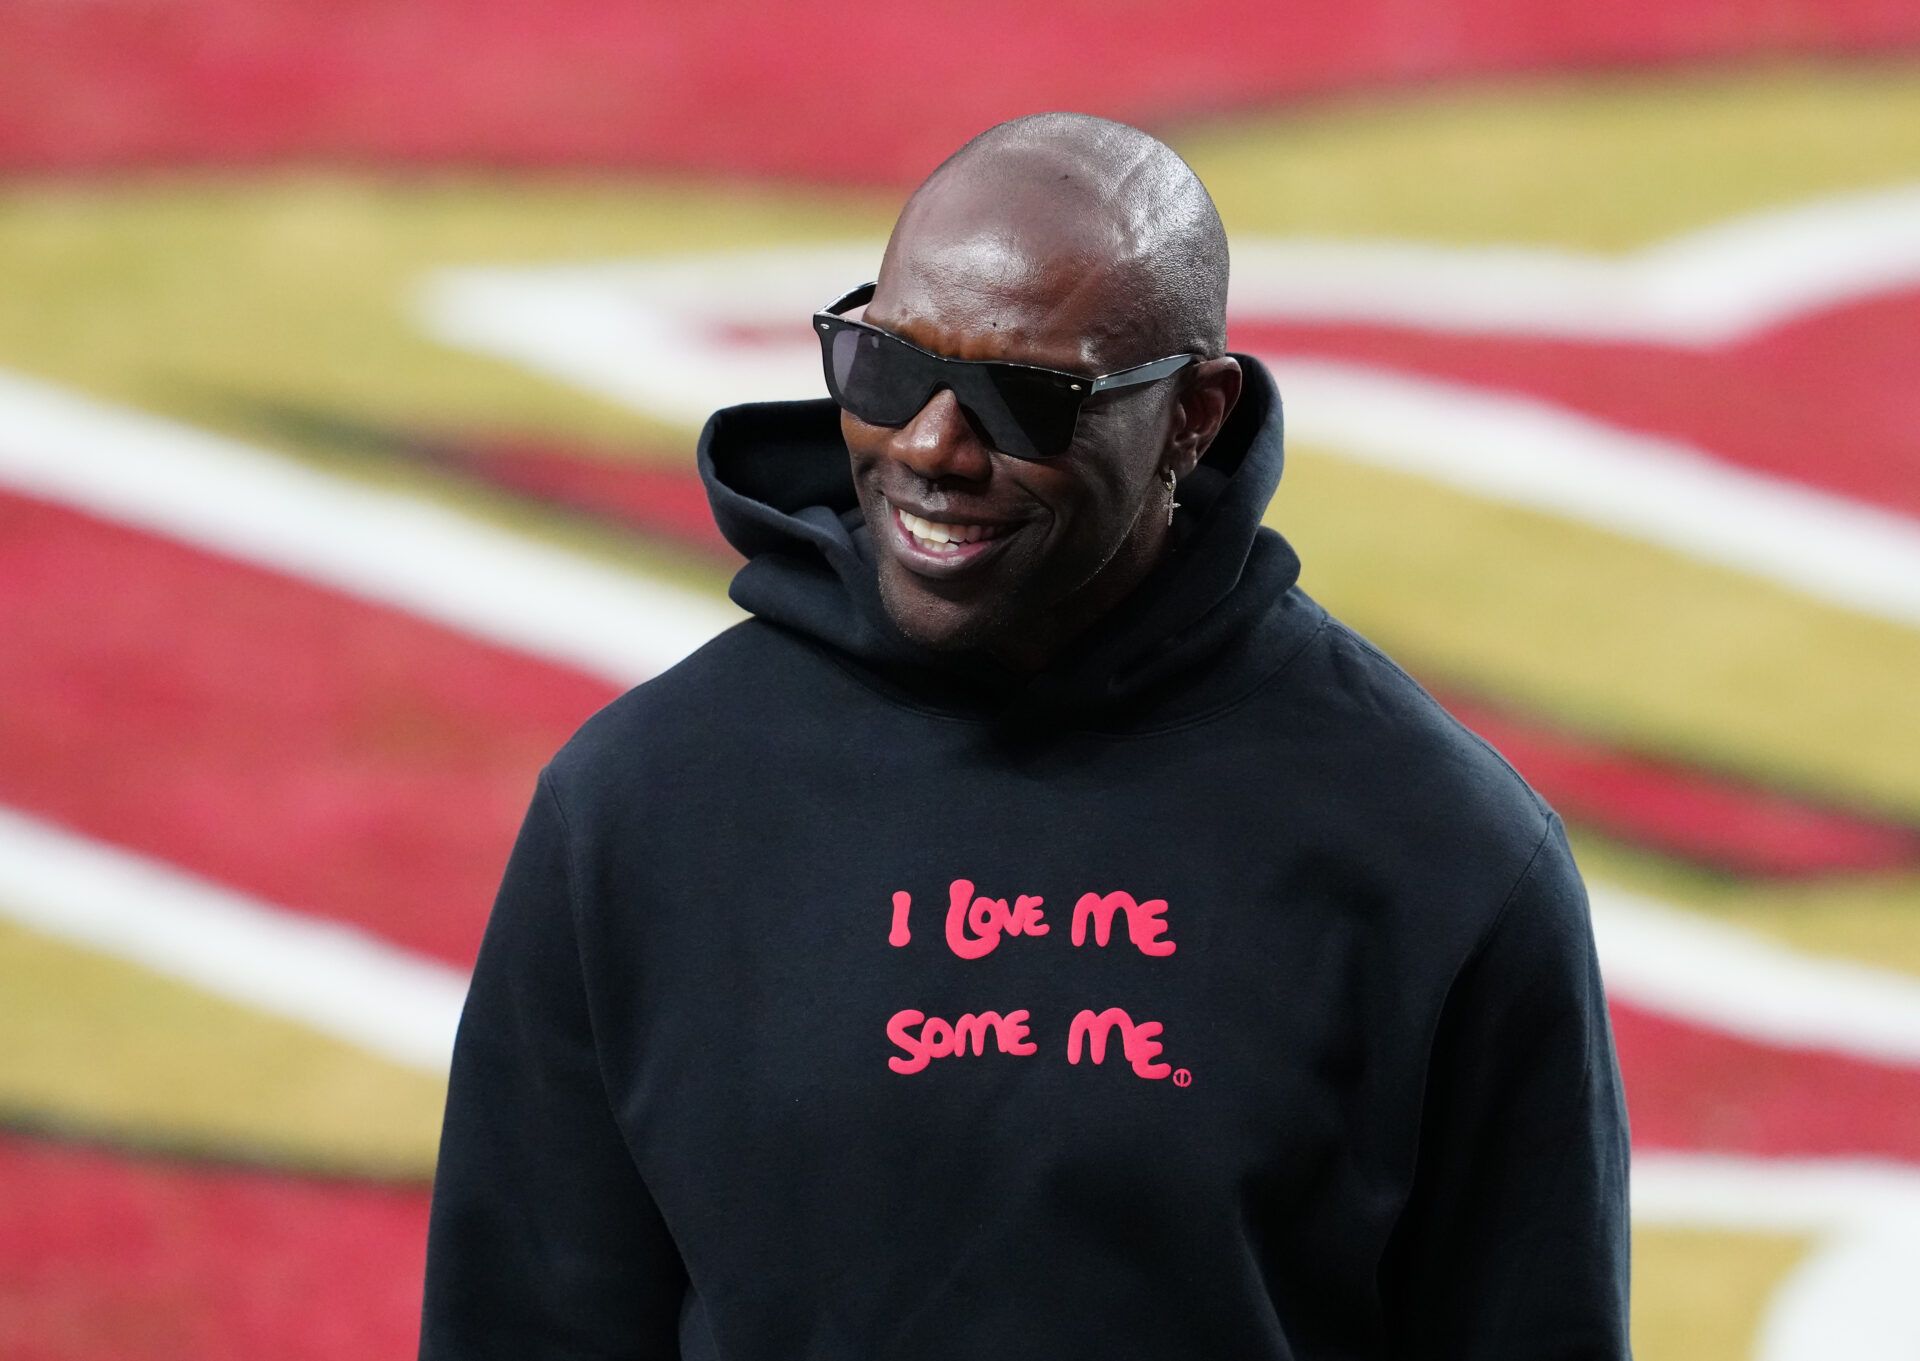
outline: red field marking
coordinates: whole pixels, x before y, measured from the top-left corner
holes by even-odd
[[[1011,0],[926,0],[913,6],[862,0],[830,6],[554,0],[539,6],[472,5],[454,0],[361,0],[348,6],[232,0],[97,0],[0,6],[0,166],[15,169],[107,168],[183,163],[270,163],[290,158],[429,163],[592,164],[756,173],[876,183],[915,179],[966,137],[1001,117],[1042,108],[1076,108],[1149,123],[1301,95],[1486,73],[1644,64],[1756,53],[1870,51],[1920,42],[1920,8],[1873,0],[1633,0],[1613,5],[1544,5],[1515,0],[1436,0],[1413,11],[1396,0],[1300,0],[1279,12],[1263,0],[1215,0],[1199,23],[1185,7],[1076,0],[1040,5]]]
[[[436,463],[467,476],[547,504],[581,512],[616,525],[710,553],[738,564],[742,559],[719,532],[705,488],[693,470],[690,451],[680,467],[657,457],[623,459],[557,447],[550,440],[486,438],[463,441],[421,441],[419,447]]]
[[[586,717],[618,693],[611,684],[325,588],[46,503],[0,492],[0,801],[94,837],[151,855],[272,902],[374,929],[390,940],[468,966],[537,769]]]
[[[1681,1150],[1784,1157],[1821,1156],[1875,1156],[1920,1163],[1920,1068],[1887,1064],[1825,1051],[1787,1049],[1714,1031],[1612,1000],[1610,1007],[1635,1150]]]
[[[301,1179],[282,1174],[176,1165],[0,1133],[0,1355],[12,1361],[206,1361],[210,1358],[273,1358],[277,1361],[364,1361],[412,1357],[417,1347],[428,1203],[427,1190]]]
[[[1920,289],[1906,289],[1804,315],[1740,343],[1707,350],[1648,344],[1583,342],[1522,336],[1439,333],[1364,324],[1299,324],[1235,321],[1232,339],[1237,349],[1350,360],[1536,397],[1624,428],[1682,440],[1726,462],[1920,517],[1920,382],[1914,381],[1914,356],[1920,353]]]

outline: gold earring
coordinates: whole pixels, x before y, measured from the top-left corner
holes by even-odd
[[[1173,512],[1181,503],[1174,499],[1177,478],[1171,466],[1162,469],[1169,491],[1168,525],[1173,524]]]

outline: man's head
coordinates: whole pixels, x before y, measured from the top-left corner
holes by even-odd
[[[882,599],[903,633],[936,648],[986,647],[1016,665],[1036,665],[1130,591],[1160,558],[1168,530],[1166,469],[1183,477],[1200,459],[1240,394],[1239,364],[1224,354],[1227,243],[1213,202],[1193,172],[1171,149],[1136,128],[1084,115],[1049,112],[989,128],[946,159],[910,197],[893,229],[864,320],[929,351],[956,359],[1005,359],[1094,377],[1186,351],[1205,357],[1159,382],[1097,394],[1082,407],[1072,446],[1055,460],[1021,460],[993,448],[950,390],[942,388],[904,426],[880,427],[841,413],[855,484],[873,540]],[[991,526],[998,541],[953,563],[914,546],[894,508],[938,523]]]

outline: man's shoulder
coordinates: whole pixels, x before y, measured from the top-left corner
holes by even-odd
[[[556,781],[597,780],[607,770],[630,770],[710,748],[717,738],[758,722],[778,701],[782,678],[791,678],[796,662],[806,651],[783,630],[751,615],[730,625],[672,665],[633,686],[586,717],[548,762]]]
[[[1271,697],[1283,710],[1274,719],[1314,749],[1315,762],[1334,776],[1353,798],[1383,803],[1445,823],[1471,822],[1486,832],[1534,844],[1555,810],[1492,743],[1471,728],[1382,647],[1330,611],[1314,645]]]

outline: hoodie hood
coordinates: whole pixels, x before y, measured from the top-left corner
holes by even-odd
[[[709,419],[698,444],[697,463],[719,529],[747,561],[730,582],[729,598],[759,618],[825,647],[864,682],[900,702],[960,716],[1033,719],[1079,727],[1124,728],[1180,722],[1245,694],[1284,664],[1325,616],[1297,587],[1301,561],[1287,540],[1261,520],[1283,474],[1282,406],[1272,376],[1258,359],[1236,353],[1243,372],[1243,394],[1204,457],[1180,483],[1169,551],[1140,584],[1038,672],[1010,668],[981,649],[942,651],[921,645],[898,631],[879,593],[874,546],[856,495],[836,404],[829,399],[753,403],[721,409]]]

